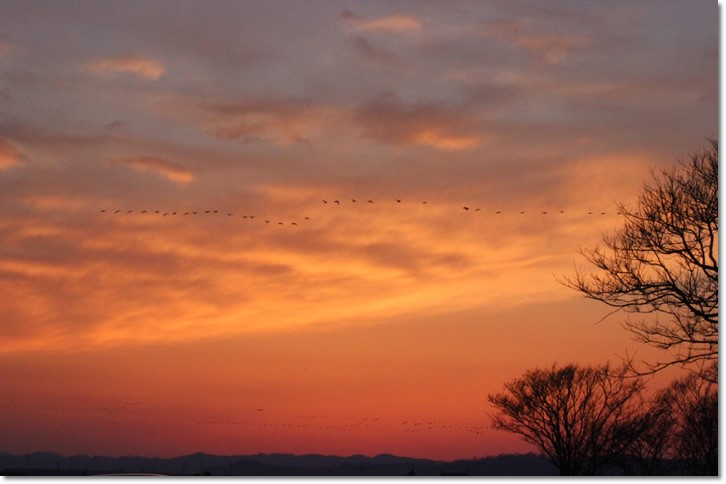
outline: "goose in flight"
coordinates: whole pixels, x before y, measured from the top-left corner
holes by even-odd
[[[103,209],[99,211],[105,213],[106,211],[107,210]]]
[[[335,203],[339,205],[340,205],[340,201],[338,200],[334,200],[334,204]]]
[[[397,204],[398,203],[401,203],[401,199],[396,199]]]
[[[499,211],[496,211],[495,214],[500,214],[503,212]]]
[[[463,210],[468,211],[470,210],[470,208],[466,206],[464,206],[463,208],[462,206]]]
[[[353,203],[356,203],[358,201],[355,199],[351,199]]]
[[[368,200],[368,203],[373,204],[374,202],[372,200]]]

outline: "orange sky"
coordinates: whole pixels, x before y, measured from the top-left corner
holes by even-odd
[[[489,429],[487,396],[527,369],[559,362],[603,363],[632,352],[655,357],[620,327],[620,314],[597,323],[609,310],[556,282],[585,262],[577,253],[620,225],[615,202],[632,202],[649,173],[701,148],[717,131],[717,62],[718,12],[714,2],[453,2],[444,9],[438,2],[218,2],[211,9],[196,2],[87,5],[5,1],[0,39],[0,367],[2,378],[0,451],[172,456],[199,451],[224,454],[268,452],[399,455],[451,459],[532,450],[521,439]]]

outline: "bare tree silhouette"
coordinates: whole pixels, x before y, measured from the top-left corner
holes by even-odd
[[[664,392],[662,397],[669,403],[675,414],[675,453],[681,460],[686,474],[693,475],[718,475],[718,390],[716,384],[702,379],[693,374],[684,378],[677,380]]]
[[[562,475],[599,475],[641,435],[650,423],[642,394],[643,384],[639,378],[626,378],[626,367],[614,369],[607,365],[593,367],[570,364],[559,368],[555,365],[549,369],[538,369],[527,371],[523,376],[505,384],[506,392],[487,396],[488,400],[499,412],[492,417],[493,428],[519,434],[527,441],[534,444],[551,459]]]
[[[587,297],[631,313],[640,313],[641,317],[627,320],[623,325],[641,341],[664,350],[666,356],[661,360],[647,363],[647,369],[637,369],[642,374],[655,372],[672,365],[680,365],[693,369],[709,381],[717,382],[718,329],[718,142],[711,139],[709,148],[690,156],[689,161],[679,161],[675,167],[653,175],[653,183],[645,186],[634,209],[620,203],[619,211],[625,218],[624,226],[615,233],[603,235],[603,247],[597,246],[580,252],[598,270],[588,271],[579,268],[573,277],[566,277],[562,283],[581,292]]]

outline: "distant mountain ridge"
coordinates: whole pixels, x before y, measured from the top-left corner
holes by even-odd
[[[476,459],[445,461],[404,457],[386,454],[371,457],[362,455],[342,456],[314,454],[300,455],[275,453],[265,454],[221,456],[201,452],[172,458],[166,458],[131,456],[115,457],[78,455],[67,457],[51,452],[39,452],[25,455],[0,453],[0,470],[3,475],[67,476],[130,473],[143,473],[177,475],[253,476],[394,476],[417,475],[523,476],[538,476],[557,475],[556,469],[544,458],[535,454],[509,454]]]

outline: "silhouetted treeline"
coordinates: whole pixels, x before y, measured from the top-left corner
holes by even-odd
[[[611,475],[619,472],[626,475],[718,475],[718,392],[716,384],[696,374],[677,379],[667,388],[646,398],[643,378],[629,374],[627,367],[613,369],[609,365],[585,366],[571,365],[531,370],[506,384],[503,392],[489,396],[489,400],[498,412],[492,416],[493,428],[520,435],[546,455],[561,475]]]

